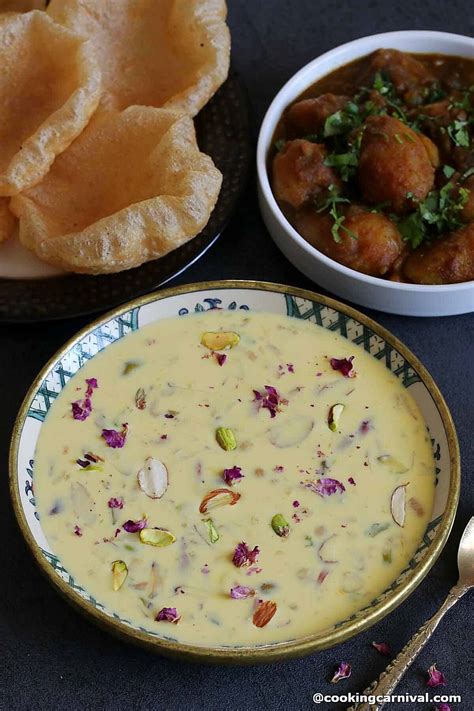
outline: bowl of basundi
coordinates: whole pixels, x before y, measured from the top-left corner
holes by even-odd
[[[399,314],[417,316],[441,316],[474,311],[474,43],[471,37],[428,31],[403,31],[375,35],[352,41],[314,59],[288,80],[270,105],[261,126],[257,152],[258,187],[262,215],[271,236],[288,259],[309,278],[332,293],[364,306]]]
[[[159,653],[216,662],[252,663],[301,655],[339,643],[371,625],[394,609],[423,579],[442,550],[453,523],[460,487],[459,452],[453,424],[444,400],[425,368],[402,343],[367,317],[331,299],[297,288],[260,282],[223,281],[172,288],[140,298],[109,313],[78,333],[45,366],[26,395],[14,428],[10,456],[11,495],[19,526],[38,564],[54,587],[85,615],[109,631]]]

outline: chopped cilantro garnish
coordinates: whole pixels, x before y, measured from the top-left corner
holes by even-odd
[[[435,103],[442,100],[446,97],[446,93],[441,87],[438,81],[434,81],[427,90],[427,92],[424,103],[428,104]]]
[[[415,211],[398,222],[398,228],[404,240],[409,243],[412,249],[416,249],[420,244],[432,235],[439,235],[459,228],[462,224],[460,213],[468,199],[469,191],[464,188],[455,189],[454,183],[448,182],[442,189],[430,191],[424,201],[419,202]],[[412,194],[407,194],[407,198],[413,198]]]
[[[469,113],[474,113],[474,104],[473,102],[474,98],[472,95],[474,92],[474,87],[470,87],[463,95],[462,99],[454,101],[449,105],[448,109],[457,108],[461,109]]]
[[[358,239],[356,234],[355,234],[343,225],[345,218],[345,216],[338,213],[337,205],[343,203],[350,204],[350,200],[339,195],[334,185],[330,185],[329,188],[329,195],[321,206],[317,210],[318,214],[328,210],[330,215],[333,219],[333,224],[331,229],[332,237],[336,243],[340,243],[341,241],[340,231],[341,229],[348,234],[354,239]]]
[[[459,120],[455,119],[447,128],[448,134],[453,142],[457,146],[469,148],[470,144],[470,138],[468,129],[469,121],[465,120]]]
[[[421,215],[417,210],[401,220],[398,224],[399,231],[404,241],[408,242],[412,249],[416,249],[426,238],[426,229]]]
[[[460,182],[463,182],[473,175],[474,175],[474,167],[471,167],[463,173],[460,179]]]
[[[375,75],[373,83],[373,88],[381,94],[384,95],[394,95],[394,87],[392,83],[386,75],[378,71]]]
[[[359,114],[359,107],[353,102],[348,102],[344,108],[330,115],[326,120],[324,126],[324,136],[325,138],[348,133],[361,124],[363,119]]]
[[[377,72],[374,79],[373,87],[383,98],[386,104],[392,108],[397,114],[397,118],[406,124],[409,125],[408,119],[401,107],[401,100],[397,97],[394,85],[383,73]],[[385,113],[382,109],[378,113]]]
[[[446,178],[450,179],[453,175],[455,173],[455,169],[447,164],[443,166],[443,173]]]
[[[359,161],[359,156],[358,151],[354,145],[353,149],[345,153],[333,153],[328,155],[324,161],[325,165],[336,168],[342,180],[345,182],[349,181],[355,174]]]

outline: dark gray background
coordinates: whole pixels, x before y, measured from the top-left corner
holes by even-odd
[[[0,451],[2,476],[0,486],[0,709],[134,709],[267,710],[313,709],[312,694],[362,690],[387,664],[370,646],[372,640],[389,642],[397,652],[421,623],[436,610],[456,578],[456,548],[461,532],[472,513],[473,451],[473,315],[435,319],[416,319],[369,313],[407,344],[428,368],[442,390],[455,419],[462,451],[463,485],[460,504],[452,536],[438,563],[420,587],[399,609],[369,631],[335,649],[291,662],[252,668],[216,668],[172,662],[118,642],[77,615],[52,589],[36,569],[15,524],[7,488],[7,454],[14,417],[26,390],[41,366],[87,319],[35,326],[0,326]],[[473,35],[474,17],[472,0],[414,0],[410,2],[331,0],[229,0],[229,19],[233,40],[233,62],[247,86],[252,106],[254,135],[273,96],[285,81],[304,64],[329,48],[363,35],[397,29],[434,29]],[[253,177],[234,219],[217,246],[175,283],[221,278],[257,278],[311,288],[311,284],[285,261],[269,238],[258,214]],[[431,643],[416,661],[399,688],[400,692],[424,692],[424,671],[435,661],[448,678],[447,693],[463,694],[463,703],[452,708],[472,709],[474,705],[472,682],[472,600],[464,598],[442,623]],[[336,662],[347,659],[353,666],[352,677],[336,686],[327,683]],[[432,704],[389,705],[390,709],[432,709]],[[337,704],[321,704],[320,709],[344,708]]]

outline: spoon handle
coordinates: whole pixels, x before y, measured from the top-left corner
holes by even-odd
[[[446,599],[437,612],[425,623],[419,629],[395,658],[380,675],[378,679],[373,682],[362,692],[362,696],[388,696],[392,693],[406,671],[426,644],[446,612],[455,604],[466,591],[466,587],[457,584],[450,591]],[[382,699],[373,703],[362,701],[350,706],[346,711],[379,711],[386,704]]]

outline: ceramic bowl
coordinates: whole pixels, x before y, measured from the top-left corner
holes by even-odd
[[[424,578],[440,553],[446,541],[454,519],[460,488],[459,453],[455,430],[447,407],[433,380],[415,356],[393,336],[366,316],[334,300],[296,288],[259,282],[239,282],[224,281],[190,285],[164,290],[130,302],[96,321],[73,337],[49,362],[34,381],[24,401],[15,424],[10,453],[10,480],[12,501],[19,525],[37,563],[57,590],[78,609],[107,630],[149,649],[166,655],[212,662],[255,663],[298,656],[335,645],[365,629],[386,615],[404,600]],[[237,648],[224,639],[222,646],[209,648],[178,643],[173,637],[151,632],[120,618],[76,582],[55,554],[44,534],[36,507],[34,492],[35,466],[35,448],[44,419],[67,381],[98,353],[120,339],[150,323],[169,317],[204,311],[215,308],[236,309],[277,313],[318,324],[363,347],[396,375],[415,398],[429,428],[436,465],[437,484],[434,505],[429,524],[412,560],[390,587],[357,614],[320,633],[276,644]]]
[[[267,161],[276,126],[285,108],[294,101],[307,89],[319,79],[338,68],[383,47],[418,53],[437,53],[462,56],[474,58],[474,41],[468,37],[440,32],[422,31],[401,31],[368,36],[340,46],[318,57],[298,71],[280,90],[269,107],[260,130],[257,152],[257,167],[260,208],[265,223],[272,237],[285,256],[302,272],[317,284],[337,295],[363,306],[391,313],[414,316],[444,316],[465,313],[474,311],[474,281],[448,285],[420,285],[394,282],[366,275],[344,266],[324,255],[303,239],[288,221],[280,209],[273,195],[268,176]]]

